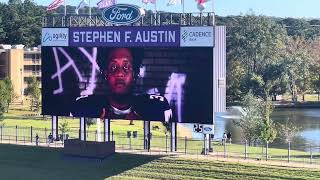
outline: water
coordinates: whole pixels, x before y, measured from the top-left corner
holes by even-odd
[[[271,118],[277,123],[285,123],[288,118],[295,126],[300,127],[300,130],[293,139],[292,145],[302,147],[299,149],[306,149],[311,144],[315,146],[320,146],[320,109],[312,108],[314,109],[309,109],[305,108],[301,109],[291,108],[278,108],[274,110]],[[220,139],[222,138],[224,132],[231,132],[233,141],[238,143],[242,142],[240,130],[239,128],[235,126],[234,121],[240,120],[241,113],[243,113],[241,108],[237,106],[229,108],[226,113],[219,113],[216,115],[215,126],[215,138]],[[273,146],[282,147],[286,147],[286,143],[283,139],[279,137],[282,134],[278,134],[277,138],[272,144]],[[204,135],[197,133],[193,133],[193,137],[201,139]],[[188,125],[188,127],[192,128],[192,125]]]

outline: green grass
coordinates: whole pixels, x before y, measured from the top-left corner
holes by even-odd
[[[25,108],[14,108],[5,114],[5,121],[4,119],[5,126],[2,130],[3,139],[10,139],[11,144],[15,142],[15,126],[18,125],[18,141],[23,142],[30,142],[31,132],[30,127],[33,126],[33,139],[38,134],[40,138],[40,142],[46,142],[46,138],[50,132],[51,124],[51,119],[38,116],[31,117],[25,115],[34,114],[34,112],[30,112]],[[134,125],[129,125],[129,121],[119,120],[115,121],[111,121],[111,129],[114,133],[113,137],[116,142],[117,149],[128,149],[130,148],[129,144],[131,140],[131,149],[143,149],[143,121],[134,121]],[[169,151],[170,143],[170,137],[169,133],[166,140],[165,129],[160,122],[152,122],[150,126],[158,126],[160,130],[152,130],[151,150],[155,151],[158,150],[165,151],[166,146]],[[189,154],[201,154],[203,146],[203,140],[191,140],[189,137],[185,143],[185,138],[178,138],[177,147],[178,152],[186,152]],[[71,138],[78,138],[79,122],[79,118],[60,117],[59,122],[68,121],[71,131],[68,133]],[[244,145],[234,144],[227,144],[226,148],[227,156],[235,156],[243,158],[244,156]],[[269,158],[275,160],[280,160],[287,161],[287,149],[269,148]],[[302,151],[292,150],[291,153],[291,161],[302,162],[309,162],[310,153]],[[255,159],[258,158],[265,159],[265,153],[262,147],[254,147],[248,147],[249,158]],[[217,155],[224,155],[224,147],[218,142],[213,142],[214,153]],[[89,130],[90,130],[87,140],[95,140],[96,138],[95,129],[96,131],[96,125],[92,125]],[[127,131],[138,131],[138,138],[127,139]],[[318,152],[313,154],[313,158],[312,162],[320,164],[320,152]],[[185,130],[178,130],[178,136],[181,137],[186,134]],[[103,126],[101,123],[101,134],[103,131]],[[46,127],[47,131],[44,131]]]
[[[113,179],[320,179],[320,172],[318,169],[294,168],[266,165],[243,164],[199,159],[187,159],[182,157],[170,156],[154,156],[118,153],[105,159],[104,161],[100,162],[82,159],[69,159],[62,156],[62,149],[45,148],[26,146],[6,145],[0,144],[0,174],[1,179],[31,179],[35,180],[40,179],[57,179],[61,180],[68,179],[75,179],[79,180],[86,179],[95,180],[108,178]]]
[[[317,101],[318,101],[318,94],[305,94],[305,101],[309,102],[314,101],[312,102]],[[287,101],[291,101],[292,100],[292,96],[289,94],[285,94],[284,96],[283,94],[283,99]],[[302,102],[303,100],[302,95],[298,95],[298,101]]]

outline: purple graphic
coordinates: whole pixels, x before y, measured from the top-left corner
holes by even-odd
[[[72,68],[75,72],[78,78],[79,82],[85,82],[83,75],[80,72],[78,68],[75,63],[75,60],[61,47],[57,48],[53,47],[54,58],[56,65],[57,70],[56,73],[51,76],[52,81],[53,80],[58,77],[58,80],[59,88],[53,91],[53,94],[59,94],[63,93],[64,90],[63,85],[63,81],[62,76],[64,72],[70,68]],[[83,53],[83,54],[92,65],[91,70],[91,74],[89,80],[89,84],[84,91],[82,91],[80,95],[83,96],[89,95],[93,94],[93,92],[96,86],[96,75],[99,70],[99,68],[96,62],[97,52],[97,48],[92,48],[92,54],[89,53],[86,49],[79,47],[79,51]],[[64,57],[68,60],[68,63],[61,67],[60,59],[58,55],[58,52],[62,53]]]
[[[134,27],[136,26],[128,27],[122,27],[81,27],[69,28],[69,46],[94,46],[117,47],[180,47],[180,30],[179,26],[152,27]]]

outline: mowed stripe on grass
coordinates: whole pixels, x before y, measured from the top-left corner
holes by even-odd
[[[174,156],[163,156],[130,154],[122,153],[117,153],[101,162],[81,159],[72,159],[63,157],[61,149],[46,148],[0,144],[0,179],[81,179],[103,179],[107,178],[116,179],[320,179],[320,173],[318,169],[298,168],[275,166],[247,164],[195,159],[190,159]]]
[[[245,164],[233,163],[217,161],[212,161],[206,160],[202,161],[194,159],[189,159],[173,157],[162,157],[164,158],[157,159],[149,163],[133,169],[123,173],[114,178],[129,178],[134,177],[138,178],[163,179],[163,178],[168,179],[293,179],[320,179],[320,173],[316,170],[275,166],[261,165]]]

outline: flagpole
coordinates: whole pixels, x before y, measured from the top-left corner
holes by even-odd
[[[66,0],[64,0],[64,15],[65,17],[67,13],[66,6]]]
[[[212,0],[212,5],[213,19],[213,25],[215,25],[215,15],[214,4],[214,0]]]
[[[89,0],[89,17],[91,17],[91,1]]]
[[[184,0],[182,0],[182,7],[183,15],[185,12],[185,7]]]

